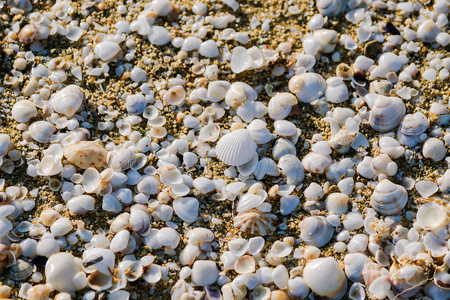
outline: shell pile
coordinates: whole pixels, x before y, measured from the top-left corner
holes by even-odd
[[[37,300],[100,299],[245,300],[330,299],[450,299],[450,155],[449,73],[450,69],[449,0],[363,0],[255,1],[218,0],[76,1],[0,0],[0,103],[0,298]]]

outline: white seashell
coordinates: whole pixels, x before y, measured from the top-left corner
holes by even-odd
[[[30,125],[28,130],[32,138],[36,141],[41,143],[45,143],[50,142],[51,137],[56,130],[56,128],[50,123],[46,121],[36,121]]]
[[[125,249],[126,249],[130,239],[130,233],[128,230],[124,229],[124,230],[119,231],[112,239],[109,247],[112,252],[119,252]]]
[[[423,245],[426,250],[429,251],[432,257],[443,257],[448,251],[448,245],[447,240],[441,239],[436,237],[433,233],[429,232],[430,233],[427,233],[423,239]]]
[[[109,41],[105,42],[102,42],[98,44],[94,47],[94,53],[102,60],[106,62],[111,61],[121,56],[122,55],[122,51],[120,47],[117,43]]]
[[[401,212],[401,210],[405,207],[408,200],[407,192],[405,188],[399,185],[393,183],[386,179],[378,183],[371,197],[370,205],[379,213],[385,215],[395,215]]]
[[[421,206],[418,211],[416,217],[417,224],[422,228],[426,230],[431,230],[435,229],[439,227],[447,220],[447,216],[448,212],[447,209],[433,202],[429,202]]]
[[[349,292],[349,299],[354,300],[363,300],[366,298],[364,286],[361,283],[357,282],[356,282],[350,287]]]
[[[289,276],[287,268],[282,264],[280,264],[273,270],[272,275],[273,280],[276,286],[281,289],[286,289],[288,284]]]
[[[322,76],[316,73],[304,73],[300,75],[294,75],[289,81],[289,88],[290,92],[294,93],[299,101],[305,103],[309,103],[321,97],[326,87],[326,83]]]
[[[158,179],[153,176],[144,176],[141,180],[137,185],[136,187],[139,192],[142,193],[149,195],[154,195],[159,194],[160,190],[159,188],[161,184]]]
[[[193,182],[193,187],[202,194],[205,195],[214,191],[215,190],[215,186],[213,182],[209,179],[204,177],[197,177]]]
[[[218,102],[224,99],[227,92],[231,86],[230,82],[224,81],[214,81],[209,83],[207,93],[207,99],[212,102]]]
[[[76,142],[65,147],[64,148],[64,156],[72,163],[78,167],[82,169],[86,169],[90,167],[102,167],[105,165],[106,161],[107,152],[104,148],[101,142],[97,140],[98,141],[84,141]]]
[[[316,5],[319,11],[323,16],[334,17],[344,12],[346,8],[346,5],[347,1],[345,0],[316,0]]]
[[[75,85],[69,85],[62,89],[52,96],[52,98],[50,99],[52,107],[56,112],[66,115],[69,118],[73,116],[80,108],[83,102],[84,98],[84,94],[82,90],[79,86]]]
[[[308,200],[317,201],[321,199],[324,195],[324,191],[321,186],[314,182],[312,182],[304,191],[304,197]]]
[[[268,131],[266,122],[263,121],[258,119],[254,119],[247,127],[248,132],[249,131],[252,138],[257,144],[267,144],[273,137],[273,135]]]
[[[292,246],[280,241],[276,241],[272,246],[270,252],[273,255],[280,258],[288,256],[292,251]]]
[[[147,101],[143,94],[134,94],[132,95],[128,95],[126,98],[126,106],[128,113],[135,115],[139,115],[144,112],[147,106]]]
[[[431,20],[426,20],[418,27],[417,32],[417,36],[422,42],[427,43],[431,43],[435,42],[437,36],[441,31],[441,29]]]
[[[257,99],[257,93],[252,87],[245,83],[241,82],[234,82],[230,87],[227,92],[225,96],[225,103],[230,107],[234,107],[232,108],[238,107],[246,101],[248,100],[253,101]]]
[[[252,64],[252,59],[250,55],[247,50],[243,47],[239,46],[233,49],[233,52],[231,56],[231,62],[230,60],[231,69],[235,74],[240,73],[250,68]]]
[[[344,259],[345,269],[345,275],[346,273],[348,279],[355,282],[359,282],[363,283],[362,271],[363,271],[365,264],[366,263],[368,259],[367,255],[366,255],[362,253],[350,253],[345,255]]]
[[[338,40],[338,36],[336,32],[337,31],[326,29],[321,29],[314,31],[313,36],[316,40],[317,39],[320,43],[319,51],[323,53],[332,53],[334,50],[337,44]]]
[[[296,154],[296,149],[294,144],[289,140],[284,138],[279,138],[281,139],[277,139],[277,140],[273,146],[272,153],[272,158],[276,161],[280,160],[284,155],[290,154],[295,156]]]
[[[233,223],[236,229],[245,232],[249,232],[250,234],[264,236],[271,232],[273,232],[275,229],[274,223],[277,217],[273,214],[268,213],[252,212],[245,212],[247,213],[242,213],[233,218]]]
[[[302,299],[306,298],[309,293],[309,288],[304,279],[303,278],[298,276],[292,279],[289,279],[288,284],[288,291],[290,295],[296,299]]]
[[[375,176],[382,174],[387,174],[385,175],[393,176],[397,173],[398,167],[396,163],[392,161],[388,154],[381,154],[373,159],[370,164],[372,171]]]
[[[73,229],[73,227],[69,219],[67,218],[59,218],[51,225],[50,230],[54,237],[58,237],[63,236],[69,232]]]
[[[83,176],[83,187],[86,193],[93,193],[98,187],[101,181],[101,177],[99,172],[94,168],[89,168],[84,171]]]
[[[191,223],[196,221],[198,217],[198,214],[199,202],[197,199],[190,197],[184,197],[186,198],[181,198],[173,200],[173,208],[177,216],[186,222]]]
[[[255,270],[255,260],[252,256],[246,255],[239,257],[234,264],[234,270],[239,274],[250,274],[254,272]]]
[[[330,165],[332,161],[331,157],[328,155],[323,155],[312,152],[303,157],[302,164],[304,168],[304,169],[312,173],[323,174],[328,166],[330,166]]]
[[[164,95],[163,99],[166,104],[169,105],[179,106],[183,104],[186,94],[185,90],[184,90],[183,86],[177,86],[170,88]]]
[[[207,40],[200,44],[199,49],[199,53],[204,56],[209,58],[213,58],[218,56],[219,55],[219,51],[215,41],[213,40]]]
[[[74,283],[76,283],[75,278],[82,270],[82,263],[81,259],[75,257],[69,253],[62,252],[51,255],[45,266],[45,270],[46,280],[53,288],[60,292],[70,292],[84,288],[84,286],[78,286]]]
[[[262,197],[258,195],[252,194],[244,194],[240,199],[237,205],[237,209],[235,210],[239,213],[242,213],[247,211],[258,206],[266,200]]]
[[[12,144],[10,140],[10,138],[8,134],[0,134],[0,158],[4,156],[8,153],[11,148]]]
[[[260,253],[260,252],[264,246],[265,242],[264,238],[262,237],[253,237],[248,240],[248,252],[250,255],[254,255]]]
[[[169,248],[175,249],[178,245],[180,241],[180,236],[177,231],[169,227],[167,227],[159,230],[156,237],[159,244],[166,247],[171,247]]]
[[[93,197],[86,195],[79,195],[81,196],[77,196],[70,198],[66,205],[69,210],[71,214],[76,215],[83,214],[88,211],[93,211],[95,207],[95,200]]]
[[[416,190],[417,190],[422,197],[429,197],[438,191],[438,187],[437,184],[431,181],[425,180],[421,180],[423,181],[418,181],[415,185]]]
[[[285,196],[282,196],[280,199],[280,213],[283,215],[288,215],[295,211],[297,208],[300,202],[300,200],[298,196],[294,195],[289,195]]]
[[[263,157],[258,163],[253,173],[256,179],[258,180],[262,179],[265,175],[274,176],[278,176],[280,173],[276,163],[272,159],[267,157]]]
[[[214,284],[217,280],[219,276],[219,271],[215,262],[206,260],[197,260],[193,265],[192,269],[191,278],[196,285],[205,286]]]
[[[321,216],[313,216],[306,218],[300,222],[299,227],[301,232],[300,237],[307,245],[313,245],[311,246],[321,247],[325,245],[330,241],[332,237],[334,232],[333,228],[327,221],[325,217]]]
[[[328,211],[334,213],[338,215],[344,214],[347,212],[348,208],[348,202],[349,198],[346,194],[340,193],[333,193],[329,195],[328,195],[325,201],[325,206]]]
[[[334,258],[328,257],[324,258],[317,258],[307,263],[303,272],[303,277],[306,283],[313,292],[320,296],[329,298],[330,299],[341,299],[345,294],[347,287],[347,281],[344,273]]]
[[[296,134],[297,130],[297,127],[292,122],[284,120],[278,120],[274,122],[274,128],[277,135],[284,136],[288,137],[293,135]]]
[[[299,159],[295,155],[291,154],[284,154],[279,160],[277,165],[281,172],[286,178],[286,183],[290,185],[297,185],[303,181],[304,177],[304,171],[303,166]],[[280,138],[277,142],[281,140]]]
[[[424,143],[422,151],[422,153],[424,157],[432,159],[434,161],[440,161],[444,159],[446,155],[446,149],[444,143],[440,140],[436,138],[428,138]]]
[[[144,235],[148,232],[151,226],[150,223],[150,216],[144,211],[137,209],[133,209],[135,210],[132,210],[129,216],[129,228],[135,232],[139,234]]]
[[[212,123],[207,125],[206,125],[201,128],[199,134],[199,138],[201,141],[210,142],[214,142],[218,139],[220,131],[220,127],[218,124]]]
[[[183,183],[183,179],[182,175],[180,171],[175,165],[171,164],[167,164],[160,167],[159,167],[158,171],[162,183],[169,186],[176,185]]]
[[[263,285],[259,285],[252,291],[251,296],[252,298],[250,299],[259,300],[265,300],[270,299],[271,295],[271,291],[270,288],[266,287],[261,286]]]
[[[326,82],[327,86],[325,90],[325,97],[329,102],[334,103],[341,103],[347,100],[349,96],[348,91],[348,89],[346,85],[341,77],[332,77],[326,80]]]
[[[237,258],[242,256],[246,253],[249,248],[249,243],[246,239],[240,238],[236,238],[238,239],[233,239],[228,242],[228,247],[232,254]]]
[[[104,274],[109,274],[114,267],[115,263],[115,254],[111,250],[102,248],[91,248],[84,251],[83,254],[83,261],[85,265],[84,271],[88,273],[92,273],[98,271]],[[90,265],[86,264],[86,262],[92,262],[100,257],[102,257],[102,260]]]
[[[373,104],[372,109],[369,116],[369,122],[372,128],[380,132],[386,132],[391,130],[395,128],[400,122],[405,114],[406,108],[403,102],[400,98],[394,97],[387,97],[380,95],[375,99],[375,102]]]
[[[219,159],[226,164],[234,166],[242,165],[248,162],[253,156],[256,150],[257,146],[251,137],[250,131],[246,129],[239,129],[222,137],[218,142],[216,146],[216,154]]]
[[[287,117],[291,111],[292,107],[298,103],[298,101],[294,95],[290,93],[283,92],[277,94],[269,100],[268,109],[268,113],[270,118],[274,120],[279,120],[283,119]]]
[[[409,114],[404,117],[399,127],[397,134],[398,139],[401,144],[410,147],[414,147],[420,140],[420,135],[425,132],[428,128],[429,124],[429,120],[421,112],[417,112],[413,114],[414,115]]]
[[[257,153],[255,152],[251,160],[246,163],[237,167],[238,170],[240,175],[244,176],[248,176],[252,174],[255,170],[258,164],[258,159],[259,157]]]
[[[37,110],[35,106],[32,101],[26,100],[18,100],[14,105],[11,111],[12,117],[18,122],[27,122],[32,118],[37,116]]]

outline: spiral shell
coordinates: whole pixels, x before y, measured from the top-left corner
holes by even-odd
[[[331,239],[334,233],[334,229],[327,221],[325,217],[321,216],[314,216],[306,218],[300,222],[299,227],[301,231],[300,237],[307,245],[311,245],[317,247],[321,247],[327,244]]]
[[[304,177],[304,171],[303,166],[301,162],[295,155],[289,154],[285,154],[279,159],[278,166],[282,173],[286,178],[286,183],[289,184],[297,185],[303,181]]]
[[[380,95],[375,99],[371,112],[370,110],[369,122],[372,128],[380,132],[386,132],[391,130],[398,126],[400,122],[404,116],[406,111],[406,107],[401,99],[396,97],[387,97]]]
[[[385,215],[395,215],[401,212],[401,211],[406,205],[408,198],[407,191],[403,186],[399,185],[393,183],[387,179],[385,179],[376,186],[374,191],[371,197],[370,203],[373,209],[374,209],[379,213]]]
[[[82,90],[79,86],[75,85],[69,85],[64,88],[56,93],[51,99],[51,104],[53,109],[58,113],[66,115],[69,118],[73,116],[80,108],[83,102],[84,98],[84,94]]]
[[[132,151],[129,149],[125,149],[121,148],[121,149],[114,150],[108,153],[106,160],[107,163],[113,170],[118,171],[123,171],[128,169],[132,166],[133,166],[136,161],[136,154]]]
[[[80,141],[64,147],[64,156],[72,163],[78,167],[82,169],[86,169],[90,167],[103,167],[106,163],[107,152],[100,141]]]
[[[305,103],[309,103],[317,99],[322,96],[324,91],[326,87],[326,83],[324,79],[320,74],[314,73],[304,73],[300,75],[294,75],[289,81],[288,87],[291,92],[295,94],[299,101]]]

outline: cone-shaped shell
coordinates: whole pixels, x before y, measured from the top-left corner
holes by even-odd
[[[401,212],[401,211],[406,205],[408,198],[407,191],[403,186],[395,184],[390,181],[385,179],[376,186],[371,198],[370,205],[379,213],[385,215],[395,215]]]
[[[256,150],[257,146],[251,137],[250,132],[246,129],[239,129],[222,137],[218,142],[216,146],[216,154],[219,159],[226,164],[233,166],[237,166],[242,165],[248,162],[253,156]]]

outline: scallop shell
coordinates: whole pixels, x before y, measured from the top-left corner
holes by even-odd
[[[107,152],[104,148],[101,142],[97,140],[98,141],[84,141],[76,142],[68,146],[64,147],[64,156],[72,163],[78,167],[82,169],[86,169],[90,167],[101,167],[105,166],[106,162]]]
[[[286,183],[290,185],[297,185],[303,181],[304,177],[304,171],[303,166],[301,162],[295,155],[289,154],[285,154],[279,159],[278,166],[282,173],[286,178]]]
[[[133,151],[129,149],[125,149],[121,148],[122,149],[117,149],[112,151],[107,154],[106,160],[107,164],[115,171],[123,171],[128,169],[132,166],[133,166],[136,161],[136,155]]]
[[[300,236],[303,241],[308,245],[316,246],[317,247],[321,247],[327,244],[331,239],[334,233],[333,227],[327,222],[326,217],[320,216],[311,216],[313,217],[308,217],[301,221],[299,225],[301,232]]]
[[[264,202],[264,198],[261,196],[253,194],[244,194],[240,199],[237,205],[237,209],[235,210],[239,213],[242,213],[254,208]]]
[[[238,129],[222,137],[218,142],[216,146],[216,154],[218,158],[224,163],[233,166],[237,166],[242,165],[248,162],[253,156],[256,150],[257,146],[253,140],[251,136],[250,131],[246,129]]]
[[[385,179],[378,183],[371,197],[370,203],[373,209],[374,209],[379,213],[385,215],[395,215],[401,212],[401,211],[406,205],[408,199],[408,195],[406,189],[402,186],[395,184],[388,180]]]
[[[15,103],[11,111],[12,117],[18,122],[27,122],[32,118],[37,116],[37,110],[35,106],[32,101],[26,100],[19,100],[19,101]]]
[[[52,135],[56,130],[55,126],[50,123],[46,121],[36,121],[29,126],[29,132],[32,138],[36,141],[42,143],[49,143]]]
[[[309,103],[321,97],[326,87],[326,83],[324,79],[320,74],[314,73],[306,73],[299,75],[294,75],[289,81],[289,88],[290,92],[294,93],[300,102]]]
[[[289,114],[291,112],[292,106],[298,103],[298,101],[295,96],[290,93],[279,93],[273,97],[269,100],[268,109],[268,113],[270,118],[274,120],[280,120],[286,118]]]
[[[272,232],[276,229],[275,222],[277,219],[276,215],[268,213],[262,213],[255,211],[250,212],[242,213],[233,218],[234,227],[239,230],[245,232],[255,235],[264,236]]]
[[[375,100],[369,115],[369,122],[372,128],[380,132],[386,132],[391,130],[398,126],[405,114],[406,108],[403,102],[400,98],[394,97],[387,97],[379,95]]]
[[[79,86],[75,85],[69,85],[62,89],[52,96],[51,101],[52,108],[58,113],[63,114],[70,118],[80,109],[84,99],[84,94],[82,90]]]

